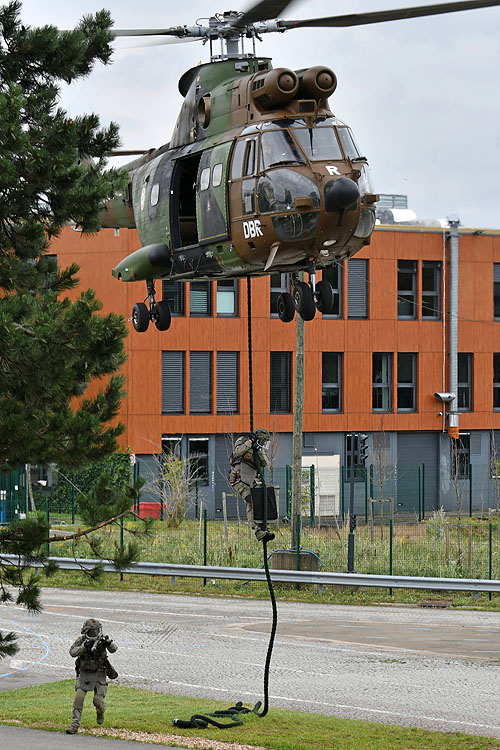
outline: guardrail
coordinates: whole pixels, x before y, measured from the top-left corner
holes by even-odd
[[[398,588],[409,589],[440,590],[500,593],[500,580],[453,578],[443,578],[381,575],[354,573],[341,573],[325,571],[305,571],[272,569],[270,571],[273,582],[316,584],[320,586],[331,585]],[[187,577],[252,581],[266,581],[264,569],[253,568],[219,567],[147,562],[139,562],[120,571],[125,574],[154,575],[169,576],[173,579],[177,577]],[[112,561],[80,558],[50,557],[61,569],[73,570],[92,569],[101,563],[105,572],[117,572]],[[19,559],[17,555],[0,555],[0,562],[16,565]]]

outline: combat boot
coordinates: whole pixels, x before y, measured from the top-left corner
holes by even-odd
[[[97,712],[97,724],[102,724],[104,720],[104,712]]]
[[[266,542],[271,541],[275,539],[275,534],[271,532],[269,528],[265,528],[262,526],[255,526],[255,534],[258,541]]]
[[[65,730],[65,732],[66,734],[73,735],[77,733],[79,729],[72,726],[71,727]]]

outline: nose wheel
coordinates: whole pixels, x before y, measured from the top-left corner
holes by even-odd
[[[153,281],[149,280],[147,284],[149,303],[149,307],[143,302],[138,302],[133,306],[131,319],[134,329],[138,332],[145,332],[148,328],[151,320],[159,331],[167,331],[171,324],[171,313],[169,305],[166,300],[156,302],[155,295],[155,290]]]

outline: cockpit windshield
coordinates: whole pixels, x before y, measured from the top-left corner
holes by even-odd
[[[289,132],[285,130],[274,131],[266,132],[261,134],[261,147],[260,170],[263,171],[271,167],[286,164],[305,164],[304,158],[297,147]]]
[[[337,131],[344,151],[346,156],[351,159],[358,159],[363,158],[361,153],[358,148],[351,131],[349,127],[339,127]]]
[[[299,142],[301,147],[309,159],[313,161],[318,160],[340,160],[343,158],[335,132],[332,127],[317,127],[313,128],[294,128],[293,132]]]

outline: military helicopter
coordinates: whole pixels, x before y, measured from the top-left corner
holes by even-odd
[[[179,80],[179,90],[184,99],[170,143],[142,154],[126,166],[130,179],[125,192],[108,202],[103,212],[103,228],[137,228],[142,247],[123,259],[111,272],[119,281],[146,281],[147,299],[134,305],[131,320],[136,331],[147,331],[151,320],[160,332],[170,328],[171,312],[167,300],[156,301],[155,280],[210,280],[289,272],[292,291],[280,294],[277,301],[278,317],[285,322],[292,321],[296,312],[305,320],[311,320],[317,311],[330,313],[335,302],[332,288],[326,279],[316,282],[316,271],[349,258],[369,243],[375,224],[375,204],[378,198],[372,187],[368,161],[358,147],[350,127],[330,110],[328,101],[338,85],[334,71],[321,65],[299,70],[272,67],[271,59],[256,55],[256,42],[263,34],[307,27],[348,27],[500,5],[500,0],[471,0],[374,12],[289,21],[276,18],[290,4],[290,0],[261,0],[244,13],[229,11],[211,16],[208,23],[159,29],[112,30],[115,36],[165,37],[167,41],[209,41],[211,61],[189,69]],[[244,40],[251,40],[252,52],[244,52]],[[308,273],[308,283],[300,279],[300,271]],[[214,44],[220,43],[219,55],[214,52]]]

